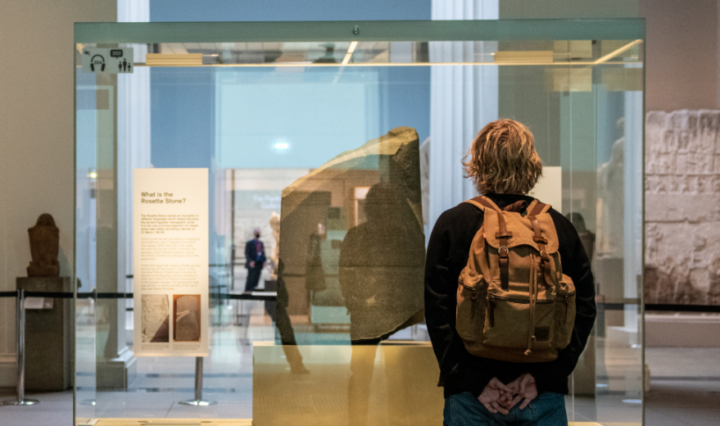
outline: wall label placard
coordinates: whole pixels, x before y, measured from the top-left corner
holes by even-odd
[[[111,74],[132,73],[134,68],[133,58],[134,53],[133,48],[92,48],[88,47],[82,49],[82,69],[84,73],[104,73]]]
[[[209,332],[209,202],[208,169],[153,169],[134,169],[133,197],[134,201],[134,351],[136,356],[207,356]]]

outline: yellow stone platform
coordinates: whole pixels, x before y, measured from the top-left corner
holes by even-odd
[[[102,419],[78,419],[76,426],[252,426],[252,419],[171,419],[167,418],[163,419],[144,419],[122,418],[106,418]]]

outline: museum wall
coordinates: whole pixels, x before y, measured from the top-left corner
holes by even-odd
[[[720,152],[720,113],[718,53],[718,2],[714,0],[698,0],[690,7],[680,2],[669,0],[640,0],[640,15],[646,17],[647,32],[646,59],[646,248],[645,299],[647,303],[720,304],[720,246],[715,235],[720,227],[720,211],[717,207],[720,194],[720,162],[717,157]]]
[[[638,7],[638,1],[644,0],[605,0],[601,1],[591,0],[499,0],[500,14],[500,19],[542,19],[585,18],[614,18],[637,17]]]
[[[70,50],[73,44],[73,23],[79,21],[114,21],[116,16],[116,0],[86,0],[56,1],[28,0],[3,2],[0,17],[0,56],[4,58],[0,73],[0,130],[0,221],[0,291],[15,290],[15,277],[26,276],[26,269],[31,259],[27,231],[42,213],[52,214],[60,231],[60,255],[61,275],[70,275],[73,258],[73,192],[74,132],[73,119],[74,91],[73,58]],[[0,299],[0,386],[9,386],[14,384],[15,322],[14,299]]]
[[[671,111],[683,109],[714,109],[719,107],[718,100],[718,28],[718,0],[694,0],[691,4],[674,0],[640,0],[640,16],[646,17],[646,111]]]

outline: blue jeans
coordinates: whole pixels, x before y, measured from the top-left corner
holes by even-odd
[[[563,395],[555,393],[543,393],[535,399],[523,410],[519,409],[520,403],[511,409],[508,415],[490,413],[469,391],[446,398],[444,412],[444,426],[555,426],[568,425],[568,422]]]

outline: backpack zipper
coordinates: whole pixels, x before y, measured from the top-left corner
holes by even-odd
[[[471,287],[461,283],[462,287],[466,289],[471,291],[471,319],[474,318],[476,309],[476,300],[478,295],[477,290],[475,287]]]
[[[491,327],[494,327],[494,316],[495,300],[495,296],[493,295],[489,295],[488,298],[488,313],[489,323]]]
[[[565,304],[566,304],[566,316],[564,322],[564,324],[567,324],[569,315],[569,303],[568,299],[571,295],[575,295],[576,293],[574,290],[573,292],[564,294],[563,296]]]

